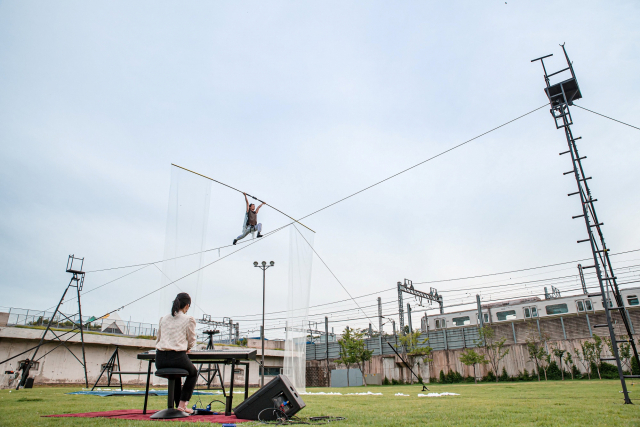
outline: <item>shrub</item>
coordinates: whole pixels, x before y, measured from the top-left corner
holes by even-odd
[[[574,365],[572,367],[572,371],[574,379],[581,379],[582,377],[582,375],[580,371],[577,367],[578,366]]]
[[[419,383],[423,383],[423,379],[420,374],[419,376],[418,374],[418,381]]]
[[[503,367],[502,374],[500,376],[500,380],[503,381],[508,381],[509,379],[509,377],[505,367]]]
[[[517,376],[516,377],[512,377],[512,380],[517,381],[529,381],[530,379],[528,372],[525,368],[523,372],[519,372]]]
[[[638,364],[634,356],[631,359],[631,366],[632,374],[635,375],[640,375],[640,366],[638,366]]]
[[[443,370],[441,370],[439,376],[439,383],[447,383],[447,381],[444,373]]]
[[[385,376],[382,384],[385,385],[390,385],[391,383],[387,377]]]
[[[548,367],[547,372],[547,378],[550,380],[561,380],[562,378],[562,374],[556,362],[557,361],[551,361],[551,362]]]
[[[603,379],[618,379],[619,377],[617,366],[609,363],[603,362],[602,362],[600,366],[600,372]]]
[[[446,378],[446,382],[449,383],[457,383],[462,382],[462,377],[457,371],[451,370],[447,373]]]
[[[482,381],[494,382],[496,381],[496,377],[494,373],[491,371],[489,371],[486,376],[482,378]]]
[[[398,380],[394,379],[393,378],[391,382],[393,386],[394,385],[398,385],[399,384]]]

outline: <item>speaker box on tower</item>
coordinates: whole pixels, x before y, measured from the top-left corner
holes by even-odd
[[[273,409],[280,409],[287,417],[291,417],[306,406],[294,387],[286,376],[282,375],[278,375],[263,387],[244,401],[234,409],[234,413],[238,419],[269,421],[276,420],[279,416],[279,412]]]

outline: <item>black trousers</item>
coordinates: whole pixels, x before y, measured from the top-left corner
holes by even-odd
[[[191,399],[198,377],[198,371],[187,355],[186,351],[162,351],[158,350],[156,353],[156,357],[155,364],[157,369],[170,368],[186,369],[190,374],[185,378],[184,387],[181,384],[181,378],[176,379],[174,391],[176,408],[180,401],[188,401]]]

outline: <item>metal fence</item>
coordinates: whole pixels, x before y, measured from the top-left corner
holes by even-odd
[[[53,317],[53,311],[47,311],[17,308],[13,307],[0,307],[0,312],[9,313],[7,326],[35,327],[33,328],[45,327],[50,324],[52,328],[59,329],[72,329],[75,325],[79,324],[79,316],[58,313]],[[106,317],[108,318],[97,319],[91,316],[82,316],[82,323],[85,331],[114,335],[137,336],[155,336],[158,328],[157,324],[127,321]]]
[[[421,342],[428,338],[428,342],[418,345],[418,347],[430,347],[434,350],[459,349],[463,348],[476,347],[475,342],[479,340],[479,332],[476,326],[461,328],[449,330],[439,330],[422,333],[417,341]],[[391,335],[384,335],[381,340],[378,336],[365,339],[365,345],[368,350],[372,350],[374,355],[394,355],[394,350],[388,345],[390,344],[395,347],[399,344],[398,337]],[[327,343],[307,343],[306,354],[306,360],[322,360],[327,358]],[[329,359],[335,359],[340,357],[340,346],[338,342],[329,342],[328,349]]]
[[[601,328],[599,332],[593,329],[593,325],[606,323],[605,313],[585,314],[580,315],[562,316],[544,319],[493,323],[489,324],[494,331],[498,339],[504,338],[507,345],[518,344],[523,344],[531,334],[537,335],[540,340],[556,341],[591,337],[595,334],[607,336],[608,332]],[[450,350],[474,347],[479,339],[479,330],[477,326],[466,326],[456,328],[435,330],[420,334],[419,343],[428,337],[428,342],[418,345],[424,347],[429,346],[434,350]],[[380,348],[380,339],[376,336],[365,339],[366,348],[373,351],[373,355],[390,355],[394,354],[393,350],[387,343],[397,346],[398,342],[397,337],[385,334],[382,338],[382,352]],[[318,343],[308,342],[306,349],[306,360],[323,360],[327,358],[326,343]],[[621,317],[619,313],[612,313],[616,334],[621,336],[625,334]],[[640,327],[640,310],[629,310],[632,331]],[[329,359],[335,359],[339,357],[340,346],[338,342],[329,342]]]

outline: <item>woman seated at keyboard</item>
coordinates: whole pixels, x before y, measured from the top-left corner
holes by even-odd
[[[186,354],[196,345],[196,322],[194,318],[186,315],[191,303],[191,297],[186,293],[179,293],[173,303],[171,314],[161,318],[159,322],[156,346],[156,357],[155,364],[158,369],[175,368],[187,370],[189,374],[185,379],[184,386],[181,386],[181,378],[176,379],[174,393],[177,408],[187,413],[193,413],[192,409],[188,408],[188,403],[193,393],[198,377],[197,369]]]

